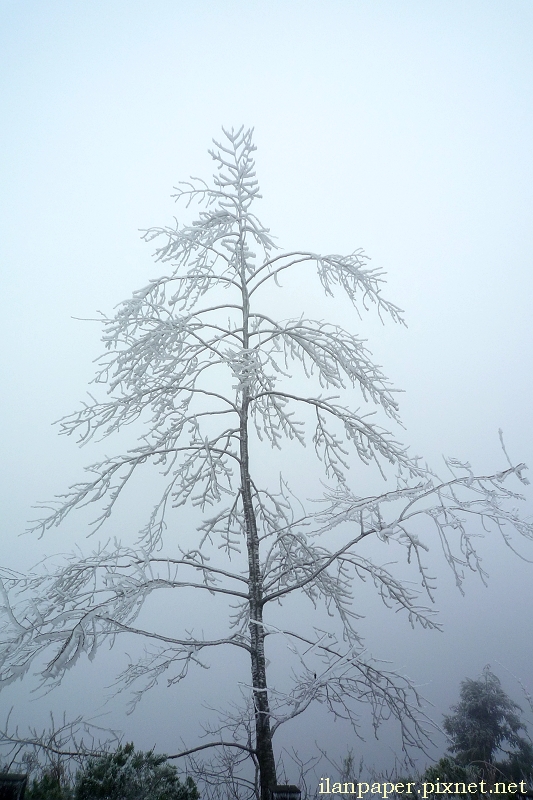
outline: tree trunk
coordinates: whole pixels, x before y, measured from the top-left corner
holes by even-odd
[[[259,539],[257,529],[257,523],[253,506],[250,476],[248,441],[249,387],[245,385],[242,389],[242,405],[240,415],[240,466],[241,490],[248,556],[248,576],[249,598],[252,689],[255,715],[256,753],[259,766],[261,800],[270,800],[272,790],[277,782],[275,761],[272,743],[264,645],[265,634],[262,623],[263,617],[263,589],[259,553]],[[241,287],[243,298],[243,348],[246,352],[249,347],[249,332],[248,328],[249,302],[244,271],[241,275]]]
[[[249,575],[249,591],[251,662],[251,669],[255,715],[256,749],[260,775],[261,800],[270,800],[270,791],[277,783],[275,761],[272,744],[264,646],[265,635],[262,624],[263,613],[262,598],[263,592],[259,556],[259,543],[256,520],[252,502],[249,468],[247,419],[248,411],[248,400],[246,396],[243,403],[240,427],[241,487],[247,543]]]

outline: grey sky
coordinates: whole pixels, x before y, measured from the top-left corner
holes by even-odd
[[[469,459],[480,472],[502,468],[497,431],[503,428],[511,458],[533,464],[531,349],[533,224],[533,6],[527,1],[390,0],[308,2],[144,2],[107,0],[81,4],[0,0],[1,127],[0,132],[0,263],[4,300],[1,318],[2,563],[13,568],[29,566],[41,555],[71,547],[66,534],[52,534],[40,543],[16,537],[32,514],[31,505],[71,484],[94,455],[59,437],[49,423],[76,407],[93,373],[91,361],[100,351],[98,326],[71,319],[109,310],[161,269],[151,261],[151,247],[139,241],[138,229],[190,218],[169,199],[174,185],[191,174],[210,177],[213,165],[206,151],[222,126],[255,126],[258,176],[264,198],[258,212],[283,247],[342,253],[362,247],[387,274],[387,297],[405,309],[409,329],[343,316],[344,325],[358,328],[396,386],[407,391],[400,400],[406,441],[435,464],[443,453]],[[375,654],[394,659],[424,685],[439,717],[457,697],[459,680],[477,675],[488,661],[506,682],[504,666],[527,683],[533,651],[527,598],[532,571],[495,543],[484,548],[492,583],[486,591],[473,576],[464,599],[454,592],[451,577],[440,566],[444,635],[412,633],[404,622],[375,608],[368,634]],[[158,729],[132,718],[124,722],[143,745],[173,750],[172,713],[160,692]],[[294,285],[300,310],[337,319],[336,306]],[[192,713],[187,698],[175,698],[179,712]],[[380,761],[380,748],[368,743],[369,760]],[[80,710],[91,706],[90,698],[79,696]]]

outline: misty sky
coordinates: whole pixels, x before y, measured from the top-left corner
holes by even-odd
[[[406,311],[408,329],[351,314],[303,287],[288,285],[293,317],[305,312],[336,321],[361,334],[401,394],[403,440],[440,469],[441,453],[469,461],[481,474],[505,468],[497,433],[502,427],[511,459],[533,464],[531,326],[533,287],[533,6],[529,0],[411,0],[247,1],[93,0],[89,3],[0,0],[0,265],[3,292],[1,368],[1,565],[24,571],[44,555],[90,546],[75,526],[38,540],[18,537],[34,514],[31,505],[67,488],[95,456],[57,433],[50,423],[77,407],[87,390],[100,349],[98,325],[74,318],[94,318],[98,309],[107,312],[160,271],[138,229],[193,219],[170,198],[174,186],[192,174],[209,179],[214,169],[207,151],[222,126],[254,126],[262,200],[257,211],[283,247],[346,254],[361,246],[387,276],[386,296]],[[370,603],[365,631],[372,651],[409,673],[432,703],[437,722],[457,698],[460,679],[477,676],[488,662],[519,703],[521,691],[511,672],[533,692],[530,597],[533,569],[492,538],[481,547],[490,582],[487,590],[473,574],[463,599],[441,562],[437,599],[446,633],[412,632],[404,620]],[[191,693],[158,691],[143,708],[125,720],[118,702],[107,721],[126,730],[139,746],[176,751],[176,718],[185,739],[191,715],[205,716]],[[63,692],[31,705],[24,686],[0,696],[0,717],[14,703],[19,722],[40,718],[46,708],[89,714],[101,704],[97,688],[102,673],[113,679],[113,661],[104,652],[91,673],[83,664]],[[330,739],[339,753],[351,746],[378,767],[388,744],[348,742],[344,731]],[[310,722],[298,734],[312,743],[316,735]],[[533,514],[530,491],[523,515]],[[532,560],[533,547],[518,546]]]

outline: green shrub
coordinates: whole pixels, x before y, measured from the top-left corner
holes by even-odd
[[[176,767],[166,763],[166,755],[156,755],[152,752],[135,751],[134,745],[130,743],[120,747],[117,751],[88,761],[86,767],[77,772],[74,793],[74,800],[198,800],[199,795],[194,781],[189,777],[182,783],[178,776]]]

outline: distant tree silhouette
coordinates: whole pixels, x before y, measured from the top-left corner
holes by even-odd
[[[460,766],[477,765],[488,777],[516,779],[530,779],[533,772],[533,749],[525,724],[520,718],[521,707],[506,695],[498,678],[487,665],[479,679],[465,679],[461,684],[459,702],[451,709],[453,713],[444,717],[443,727],[450,739],[449,749]]]

